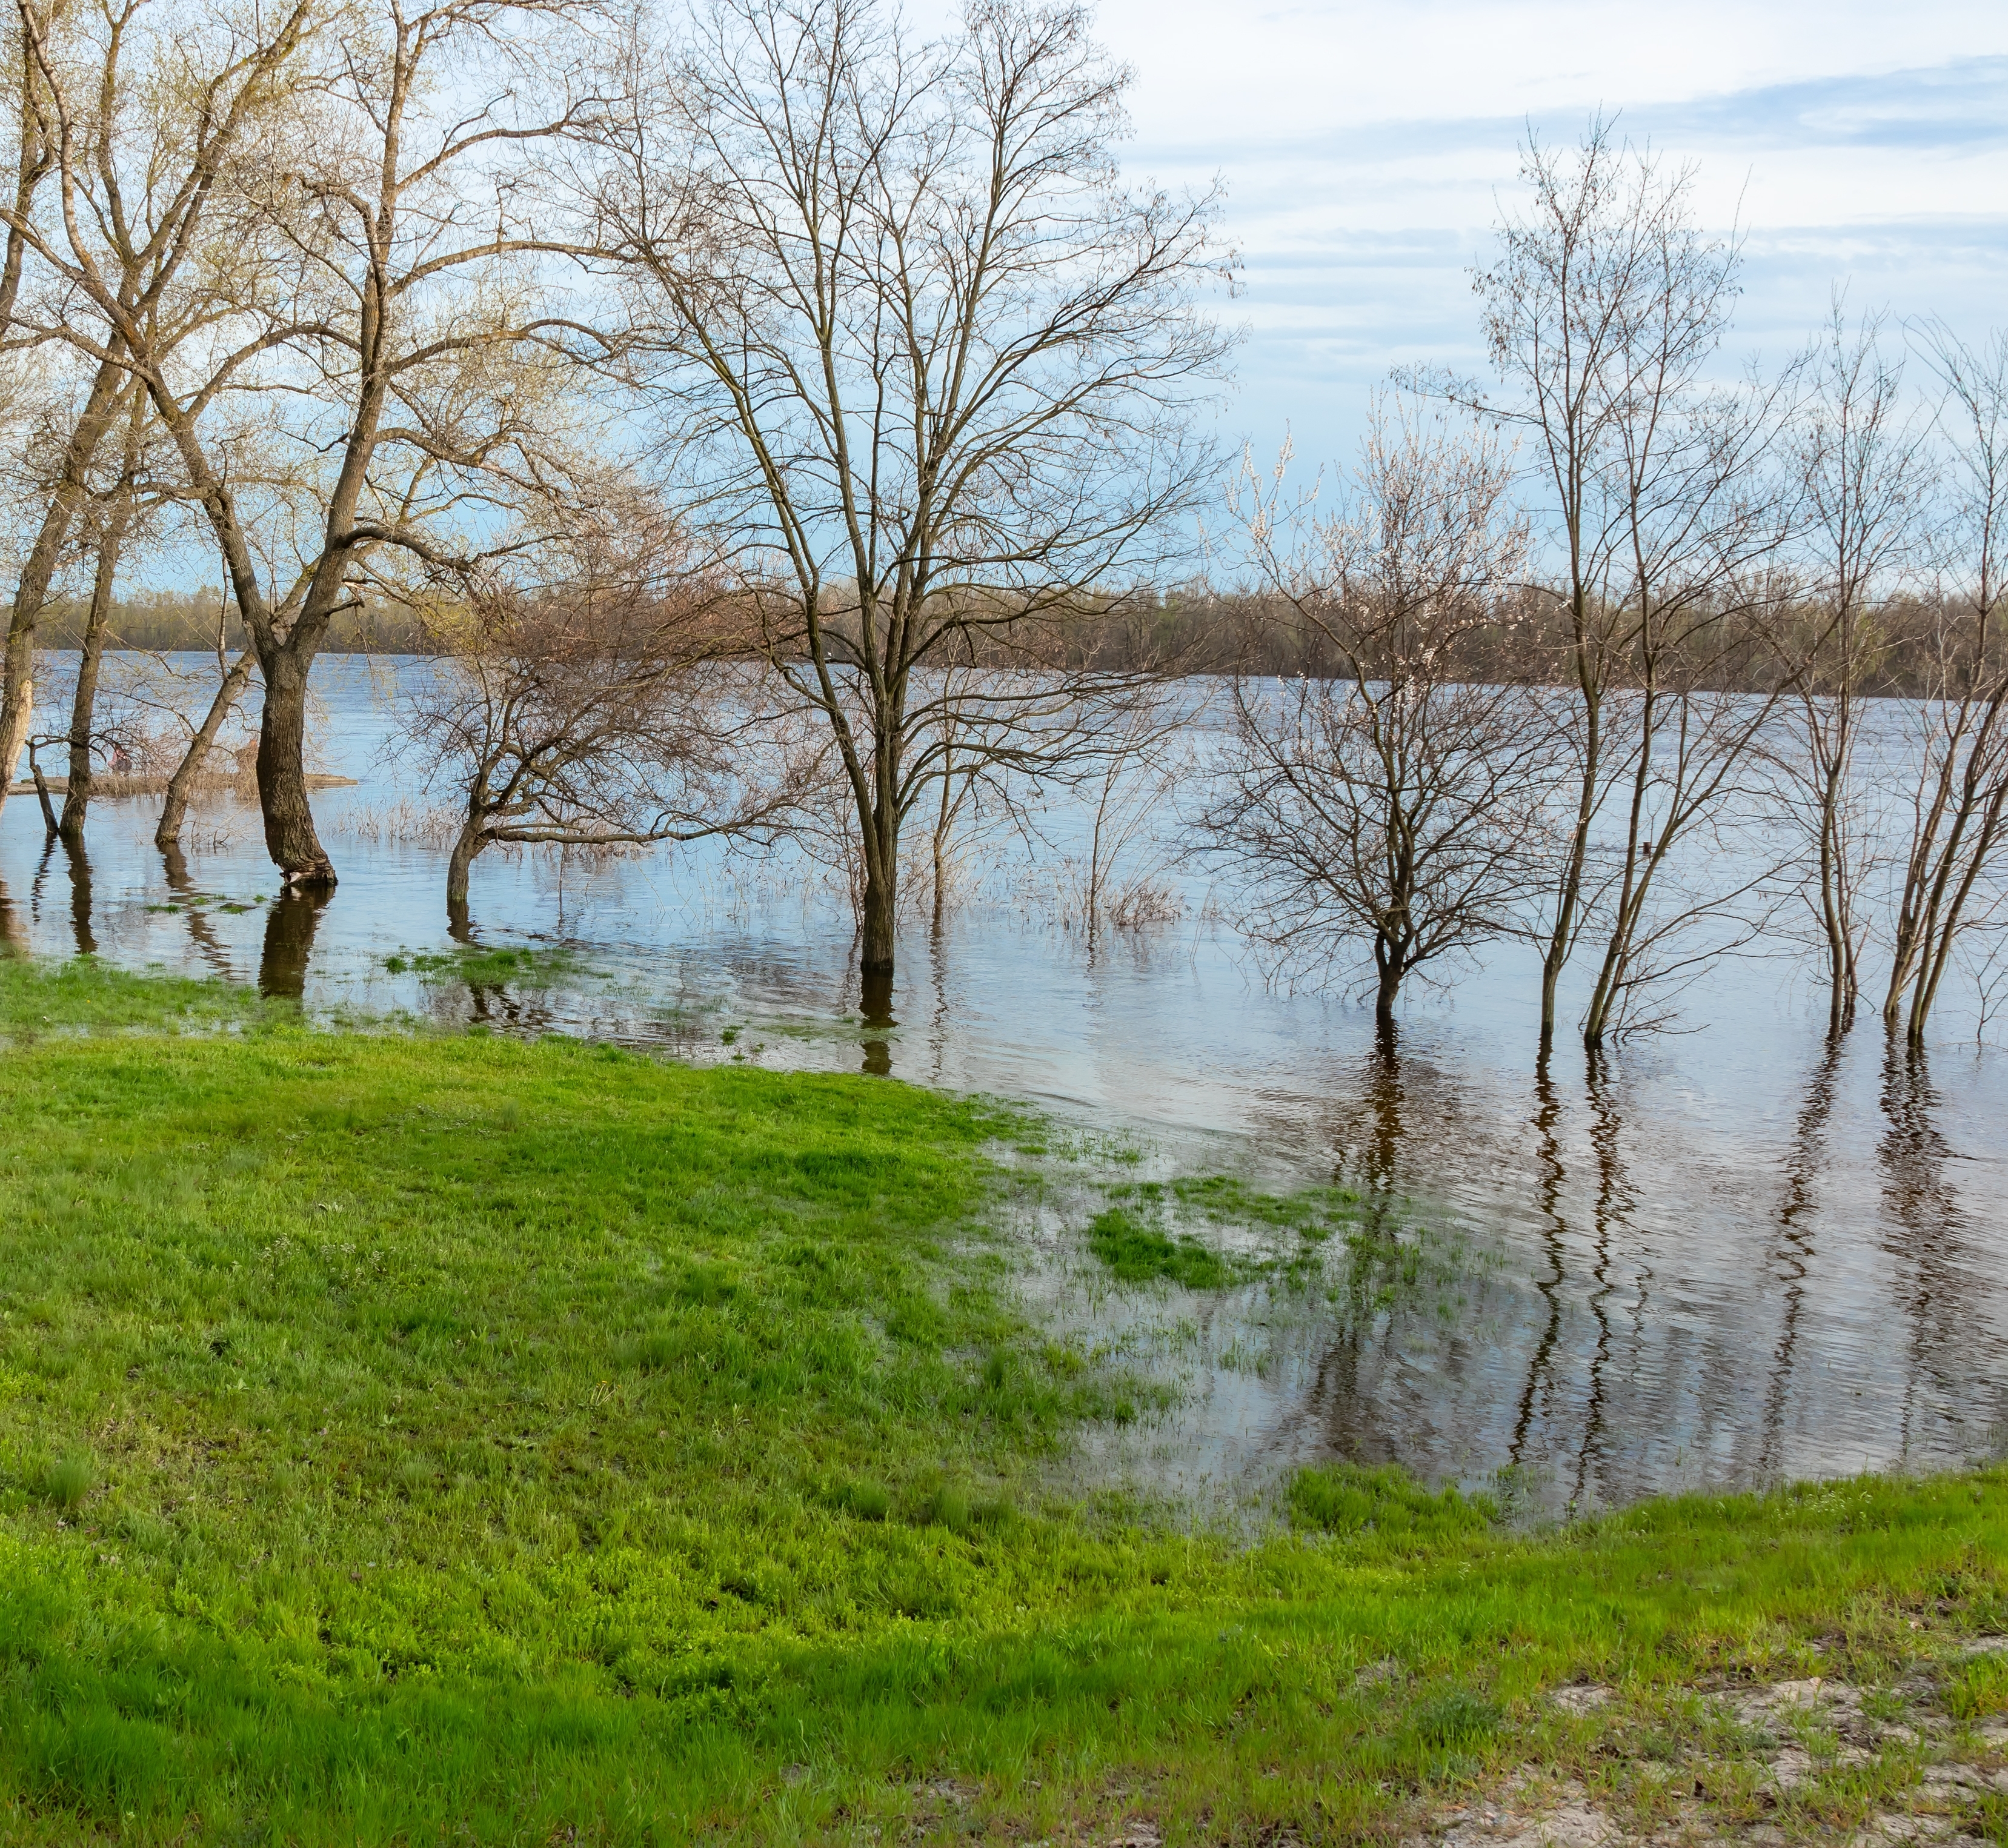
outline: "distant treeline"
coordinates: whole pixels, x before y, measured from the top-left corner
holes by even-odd
[[[1154,659],[1183,671],[1329,679],[1346,672],[1341,655],[1323,630],[1279,596],[1201,592],[1168,593],[1144,608],[1077,620],[1078,655],[1101,666],[1143,666]],[[1810,663],[1816,685],[1831,677],[1826,637],[1832,621],[1817,603],[1784,602],[1756,614],[1732,612],[1701,631],[1706,658],[1665,666],[1692,670],[1690,684],[1758,692],[1776,685],[1787,663]],[[1872,697],[1936,697],[1948,684],[1948,637],[1960,631],[1957,613],[1931,598],[1906,595],[1880,604],[1856,640],[1857,692]],[[1571,634],[1568,606],[1560,596],[1531,590],[1501,607],[1497,622],[1478,625],[1458,638],[1461,673],[1468,680],[1491,684],[1559,684],[1568,680]],[[1628,625],[1620,616],[1599,624],[1619,655]],[[1621,667],[1612,676],[1614,685],[1627,679]]]
[[[1343,671],[1336,651],[1319,627],[1278,597],[1207,592],[1202,588],[1113,599],[1105,611],[1077,615],[1061,624],[1068,659],[1106,669],[1161,667],[1180,673],[1236,673],[1324,679]],[[1533,593],[1464,639],[1468,677],[1496,683],[1550,684],[1562,678],[1568,639],[1567,610],[1559,599]],[[1860,690],[1874,696],[1923,697],[1943,684],[1938,608],[1928,598],[1893,599],[1879,613],[1877,635],[1868,652],[1872,670]],[[112,617],[111,647],[134,650],[214,652],[218,646],[218,598],[214,594],[154,591],[119,602]],[[1783,652],[1803,659],[1803,638],[1820,628],[1819,611],[1810,606],[1772,611],[1763,626],[1737,617],[1724,622],[1738,638],[1713,648],[1707,678],[1712,684],[1759,691],[1772,682],[1782,655],[1765,635],[1801,639]],[[426,655],[445,652],[439,637],[412,610],[386,602],[346,611],[334,618],[326,647],[329,652]],[[85,612],[81,601],[53,602],[41,621],[41,645],[58,650],[79,647]],[[233,609],[222,620],[221,647],[232,655],[246,646],[245,632]]]
[[[168,591],[143,592],[116,602],[110,622],[108,645],[112,648],[158,652],[214,652],[219,643],[219,599],[214,590],[203,594]],[[435,648],[413,613],[394,605],[378,605],[342,612],[333,619],[325,647],[331,652],[393,654],[433,652]],[[50,649],[76,649],[80,645],[87,608],[83,599],[52,599],[41,618],[37,641]],[[221,646],[233,655],[246,646],[247,637],[234,608],[228,608],[221,624]]]

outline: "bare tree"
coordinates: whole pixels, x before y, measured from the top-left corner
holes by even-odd
[[[917,46],[877,0],[722,0],[708,8],[609,163],[602,202],[656,365],[652,377],[710,507],[742,542],[738,564],[776,669],[827,726],[857,820],[864,864],[861,963],[868,981],[890,990],[901,827],[917,804],[969,766],[970,751],[1016,748],[1008,725],[977,747],[945,711],[958,666],[1016,671],[1031,705],[1049,707],[1057,676],[1085,693],[1115,677],[1069,654],[1067,617],[1120,606],[1108,593],[1151,563],[1172,516],[1197,505],[1212,461],[1190,435],[1193,405],[1218,376],[1225,342],[1193,302],[1206,268],[1211,202],[1130,189],[1114,161],[1126,78],[1093,43],[1080,9],[981,0],[946,40]],[[987,695],[993,712],[1009,708],[1013,681],[998,672]]]
[[[81,843],[93,786],[93,754],[99,742],[95,723],[100,673],[119,564],[136,511],[140,442],[145,400],[129,386],[128,433],[117,479],[100,498],[90,549],[93,564],[91,585],[72,700],[65,794],[58,832],[72,846]]]
[[[1793,588],[1779,564],[1795,518],[1793,493],[1772,465],[1793,370],[1772,386],[1699,391],[1688,368],[1668,369],[1662,343],[1648,339],[1627,350],[1642,355],[1614,418],[1617,547],[1607,582],[1611,604],[1625,613],[1621,636],[1624,691],[1616,705],[1626,757],[1627,801],[1620,863],[1607,896],[1603,954],[1582,1027],[1586,1046],[1594,1051],[1624,1020],[1642,1023],[1635,1006],[1645,990],[1673,975],[1692,976],[1714,949],[1675,944],[1769,885],[1775,868],[1745,857],[1739,870],[1670,896],[1663,876],[1691,831],[1708,829],[1710,848],[1721,844],[1713,827],[1726,804],[1755,805],[1750,772],[1788,680],[1774,670],[1773,619]],[[1738,857],[1708,852],[1709,860],[1734,866]]]
[[[1508,456],[1492,438],[1384,402],[1342,510],[1320,521],[1308,496],[1283,503],[1284,462],[1266,486],[1247,466],[1235,501],[1263,579],[1345,663],[1340,679],[1233,683],[1236,728],[1219,793],[1201,819],[1206,850],[1239,890],[1244,929],[1284,963],[1318,972],[1371,955],[1377,1019],[1391,1024],[1404,981],[1426,964],[1473,949],[1508,930],[1538,873],[1535,848],[1554,752],[1552,732],[1527,688],[1465,677],[1466,644],[1478,633],[1511,621],[1511,595],[1524,567],[1526,531],[1509,508],[1515,474]]]
[[[1812,595],[1801,634],[1791,638],[1795,730],[1787,764],[1795,817],[1810,850],[1806,890],[1827,975],[1831,1032],[1851,1025],[1860,987],[1860,963],[1870,920],[1862,898],[1875,842],[1861,815],[1858,758],[1865,694],[1887,639],[1880,618],[1886,598],[1912,557],[1921,504],[1928,486],[1921,433],[1904,408],[1901,366],[1882,352],[1879,320],[1871,316],[1851,332],[1838,296],[1813,358],[1812,390],[1798,433],[1798,468],[1804,491]]]
[[[1939,422],[1950,451],[1950,520],[1941,539],[1951,559],[1927,612],[1932,676],[1918,710],[1922,742],[1883,1015],[1891,1028],[1906,1016],[1907,1037],[1918,1044],[1974,896],[2008,829],[2008,647],[2000,633],[2005,551],[2008,551],[2008,335],[1997,332],[1981,352],[1971,352],[1940,325],[1927,331],[1928,352],[1945,387]]]
[[[1650,150],[1635,149],[1600,117],[1567,155],[1529,140],[1521,167],[1531,203],[1498,224],[1499,255],[1476,276],[1487,344],[1507,395],[1451,386],[1451,394],[1521,433],[1552,528],[1553,591],[1565,617],[1560,676],[1572,693],[1564,733],[1574,762],[1573,793],[1549,892],[1534,927],[1542,956],[1540,1048],[1553,1046],[1561,975],[1586,924],[1595,885],[1592,839],[1605,801],[1632,761],[1625,739],[1611,737],[1610,700],[1628,680],[1642,606],[1629,593],[1642,569],[1637,539],[1656,525],[1657,496],[1681,471],[1665,456],[1685,398],[1720,343],[1736,294],[1737,244],[1702,233],[1694,220],[1692,170],[1667,171]],[[1621,964],[1626,925],[1614,938]]]

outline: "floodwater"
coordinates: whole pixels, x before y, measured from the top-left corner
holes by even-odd
[[[1963,1463],[2008,1447],[2008,1051],[1975,1044],[1973,1019],[1951,1007],[1928,1054],[1891,1051],[1872,1016],[1837,1045],[1826,1038],[1823,998],[1789,956],[1730,959],[1684,998],[1681,1021],[1594,1065],[1566,1050],[1537,1070],[1532,963],[1504,952],[1444,995],[1418,995],[1388,1043],[1346,999],[1267,988],[1196,876],[1167,875],[1183,915],[1091,944],[1067,924],[1067,828],[988,867],[936,939],[917,918],[902,942],[892,1027],[862,1021],[848,911],[833,875],[686,849],[592,863],[551,853],[477,863],[472,908],[483,942],[571,945],[577,963],[525,984],[469,985],[402,961],[447,948],[443,846],[424,836],[422,797],[380,759],[391,681],[420,667],[334,657],[317,666],[324,767],[359,780],[316,801],[341,883],[326,904],[278,901],[255,811],[220,798],[196,818],[185,867],[168,869],[150,844],[154,803],[104,802],[93,811],[87,864],[47,841],[34,798],[12,797],[0,822],[5,934],[19,945],[217,974],[302,996],[312,1009],[394,1012],[606,1036],[702,1060],[869,1071],[1026,1101],[1056,1119],[1055,1181],[1022,1216],[1029,1288],[1055,1318],[1113,1358],[1179,1383],[1179,1405],[1091,1446],[1088,1472],[1190,1493],[1257,1496],[1293,1465],[1328,1456],[1401,1461],[1427,1479],[1497,1483],[1538,1509],[1594,1508],[1659,1491]],[[1326,1289],[1257,1284],[1214,1295],[1112,1289],[1080,1240],[1108,1184],[1220,1171],[1274,1188],[1336,1182],[1359,1192],[1384,1238],[1384,1263],[1334,1251]]]

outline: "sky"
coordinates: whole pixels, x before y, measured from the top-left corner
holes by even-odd
[[[2008,321],[2008,5],[1934,0],[1869,5],[1858,0],[1709,0],[1648,7],[1615,0],[1373,0],[1240,8],[1196,0],[1103,0],[1099,36],[1136,71],[1128,172],[1176,186],[1225,182],[1224,231],[1243,254],[1244,291],[1222,311],[1247,332],[1221,433],[1271,455],[1287,427],[1306,461],[1350,460],[1372,387],[1394,366],[1420,362],[1481,367],[1469,270],[1489,249],[1490,224],[1515,198],[1518,148],[1531,126],[1545,142],[1570,142],[1600,108],[1628,136],[1697,169],[1696,198],[1706,221],[1747,234],[1745,293],[1723,366],[1732,372],[1752,353],[1776,363],[1805,343],[1843,285],[1850,311],[1884,310],[1893,322],[1938,315],[1970,341]]]

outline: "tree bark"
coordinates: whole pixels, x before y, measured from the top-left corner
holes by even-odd
[[[1395,1005],[1402,977],[1398,964],[1393,962],[1383,963],[1379,972],[1375,1007],[1377,1027],[1383,1030],[1391,1027],[1395,1019]]]
[[[1555,1034],[1560,977],[1572,950],[1590,836],[1600,801],[1602,669],[1593,678],[1589,670],[1582,593],[1578,588],[1574,602],[1575,653],[1578,684],[1586,702],[1584,753],[1577,818],[1564,869],[1554,927],[1543,952],[1538,1051],[1543,1057],[1552,1051]]]
[[[470,820],[462,829],[454,845],[449,860],[446,893],[450,935],[458,942],[472,940],[469,899],[469,877],[472,862],[487,843],[477,822]]]
[[[285,886],[302,889],[330,889],[336,884],[335,871],[318,838],[309,804],[304,769],[304,747],[308,673],[313,658],[311,650],[296,650],[288,642],[271,648],[263,663],[267,685],[256,765],[267,851]]]

